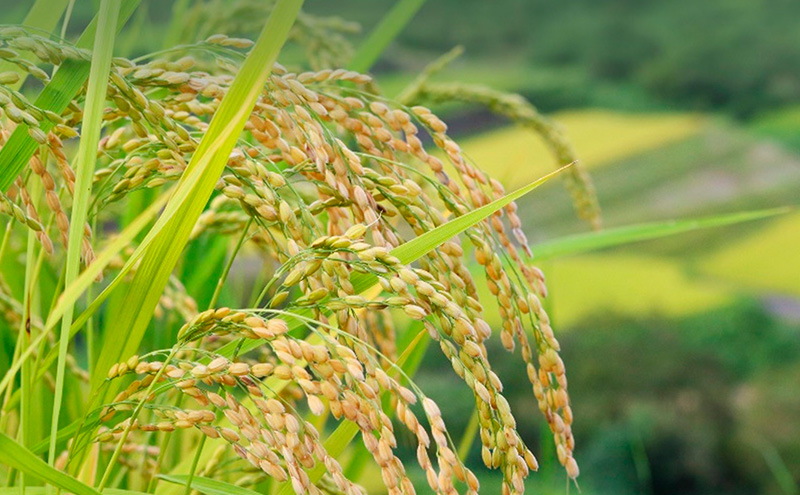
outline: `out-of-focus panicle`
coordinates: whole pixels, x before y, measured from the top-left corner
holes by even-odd
[[[409,102],[416,101],[438,103],[457,101],[484,105],[494,112],[509,118],[516,123],[532,130],[539,134],[554,155],[559,166],[574,163],[567,175],[568,181],[567,185],[573,198],[577,214],[595,229],[600,229],[602,225],[601,212],[592,181],[588,173],[581,163],[565,134],[558,124],[540,114],[532,104],[520,95],[498,91],[485,86],[459,83],[426,83],[418,85],[413,92],[405,95],[405,100]]]

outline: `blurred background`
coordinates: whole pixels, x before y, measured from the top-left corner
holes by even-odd
[[[594,180],[607,227],[797,204],[800,187],[800,2],[792,0],[619,0],[554,2],[550,0],[429,0],[373,69],[382,91],[395,96],[428,64],[459,44],[466,53],[438,73],[433,80],[475,83],[522,94],[562,126]],[[543,262],[551,294],[548,302],[570,377],[582,494],[800,494],[800,214],[792,212],[773,218]],[[439,109],[473,161],[512,189],[553,170],[553,160],[536,135],[474,106],[449,105]],[[182,25],[167,20],[188,1],[146,0],[119,39],[120,55],[133,56],[218,33],[252,36],[260,18],[246,9],[223,9],[230,15],[192,18]],[[530,478],[530,493],[564,493],[574,490],[557,464],[528,383],[519,372],[520,360],[496,360],[523,434],[541,460],[542,472]],[[574,215],[568,194],[560,184],[552,184],[523,199],[519,207],[532,244],[588,230]],[[471,395],[441,357],[431,352],[416,380],[440,405],[456,437],[467,428]],[[307,13],[337,17],[357,25],[342,23],[342,36],[357,45],[394,3],[389,0],[306,0]],[[482,468],[477,447],[472,449],[468,462],[481,473],[484,494],[499,493],[499,476]],[[0,23],[18,23],[32,2],[2,0]],[[93,1],[77,0],[69,32],[79,32],[94,12]],[[302,57],[289,48],[281,61],[290,67]]]

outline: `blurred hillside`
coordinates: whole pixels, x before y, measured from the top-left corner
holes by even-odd
[[[401,75],[415,72],[438,55],[460,44],[466,48],[466,57],[456,66],[461,80],[486,81],[528,95],[544,110],[583,106],[723,110],[738,117],[747,117],[800,101],[800,32],[797,28],[800,4],[792,0],[622,0],[553,2],[549,0],[503,0],[492,2],[473,0],[433,0],[426,2],[375,69],[378,73]],[[165,41],[181,39],[180,29],[166,23],[174,12],[199,3],[144,0],[122,37],[120,49],[136,54],[163,48]],[[230,35],[252,35],[258,27],[252,21],[268,3],[214,1],[204,2],[222,14],[198,19],[186,13],[187,25],[196,31],[224,24]],[[306,12],[358,22],[367,32],[393,4],[395,0],[359,0],[347,1],[307,0]],[[97,1],[76,1],[70,32],[77,33],[92,15]],[[4,1],[0,22],[15,22],[26,12],[32,0]],[[196,41],[188,31],[185,41]],[[347,36],[358,41],[358,33]]]
[[[459,44],[465,46],[469,57],[503,59],[510,64],[530,64],[542,72],[558,73],[561,84],[570,87],[573,100],[561,104],[572,107],[598,84],[634,85],[643,89],[649,97],[675,108],[700,110],[724,109],[742,117],[800,100],[800,31],[796,28],[800,14],[800,3],[790,0],[622,0],[553,2],[549,0],[507,0],[496,2],[472,0],[437,0],[427,2],[402,35],[383,67],[387,69],[419,63],[418,52],[443,52]],[[338,2],[308,0],[308,10],[337,15],[372,26],[393,2],[389,0]],[[525,82],[518,80],[516,90],[526,92]]]

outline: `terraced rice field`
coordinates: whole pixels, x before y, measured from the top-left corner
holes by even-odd
[[[630,114],[604,110],[580,110],[563,112],[552,115],[553,120],[562,125],[586,167],[596,169],[622,159],[690,137],[700,131],[708,121],[702,116],[694,114]],[[519,187],[551,171],[554,165],[553,160],[544,143],[532,131],[518,127],[509,127],[485,133],[462,142],[463,148],[476,164],[511,188]]]
[[[718,230],[711,232],[719,241],[709,245],[684,245],[685,256],[664,256],[634,247],[554,260],[542,266],[549,279],[551,319],[561,328],[568,328],[579,322],[614,315],[633,317],[681,317],[733,302],[737,294],[778,294],[800,297],[800,255],[796,248],[800,243],[800,214],[792,214],[746,230]],[[671,162],[662,151],[665,146],[694,139],[710,128],[706,117],[684,114],[625,114],[608,111],[588,110],[556,114],[553,118],[564,125],[579,154],[598,179],[599,185],[604,191],[618,183],[607,178],[625,176],[624,170],[640,175],[650,169],[663,180],[653,183],[656,188],[675,180],[678,189],[688,170],[702,170],[711,167],[748,182],[751,174],[768,174],[779,166],[770,162],[752,167],[729,163],[723,149],[715,162],[703,154],[696,165],[684,163],[685,155],[673,156],[675,171],[674,177],[664,170]],[[477,163],[504,181],[509,188],[517,187],[553,169],[552,159],[543,144],[529,131],[519,128],[505,128],[465,140],[463,147]],[[717,205],[720,210],[728,212],[762,206],[758,200],[747,200],[744,204]],[[611,224],[618,224],[618,217],[633,205],[608,209]],[[635,193],[644,199],[657,193],[650,185]],[[716,132],[732,138],[738,134],[719,127]],[[704,208],[700,206],[688,216],[702,216]],[[702,192],[694,191],[695,199],[702,205]],[[675,219],[687,216],[685,211],[674,212]],[[723,147],[729,141],[716,138],[715,143]],[[688,257],[694,258],[696,266],[688,266]],[[780,205],[792,201],[781,196]],[[488,291],[483,300],[491,301]],[[567,209],[562,215],[572,215]]]
[[[708,258],[703,267],[703,271],[712,276],[728,282],[739,290],[767,292],[791,296],[800,296],[800,230],[800,214],[793,214],[774,221],[765,228],[727,246]]]

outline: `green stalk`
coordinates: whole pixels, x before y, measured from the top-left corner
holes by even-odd
[[[6,226],[2,241],[0,244],[0,262],[3,259],[8,243],[12,229],[16,220],[12,216],[7,223]]]
[[[154,469],[145,489],[145,493],[153,493],[159,478],[158,477],[163,463],[166,458],[166,455],[172,435],[166,434],[159,446],[159,452]]]
[[[184,493],[184,495],[190,495],[192,490],[192,482],[194,478],[197,467],[207,436],[205,435],[201,435],[199,443],[196,450],[188,476]]]
[[[71,18],[75,2],[75,0],[69,0],[69,4],[68,4],[62,25],[61,34],[61,38],[64,39],[66,38],[66,33],[69,22]]]
[[[236,257],[247,237],[249,229],[253,221],[253,217],[250,217],[247,222],[239,239],[233,251],[230,256],[226,265],[217,283],[215,290],[209,303],[209,309],[214,308],[221,293],[228,276],[233,263]]]
[[[116,21],[119,14],[121,0],[103,0],[100,7],[97,32],[95,40],[87,91],[85,110],[82,126],[83,134],[80,141],[77,157],[76,179],[66,259],[65,280],[65,287],[69,287],[79,274],[81,248],[92,188],[92,179],[95,168],[96,154],[101,131],[102,118],[111,63],[116,27]],[[67,307],[61,324],[55,393],[51,426],[51,440],[48,459],[50,465],[54,464],[60,410],[62,405],[66,360],[74,309],[74,304]]]
[[[20,324],[18,342],[24,345],[29,345],[32,338],[31,317],[34,272],[37,267],[35,257],[36,236],[32,230],[28,230],[25,264],[25,276],[23,296],[23,312]],[[32,379],[33,369],[31,362],[26,361],[21,369],[20,391],[21,395],[20,410],[20,443],[28,449],[32,442],[32,420],[31,416],[32,394],[31,388],[34,382]],[[30,181],[29,191],[33,204],[37,204],[41,198],[42,188],[38,180]],[[21,484],[23,488],[23,494],[27,482],[25,473],[21,473]]]
[[[108,481],[111,473],[131,430],[131,429],[149,396],[152,394],[153,390],[163,375],[168,365],[177,353],[179,349],[175,346],[165,360],[163,365],[158,371],[150,384],[146,390],[142,398],[137,404],[130,417],[130,422],[124,431],[114,451],[101,480],[97,490],[102,493],[102,492]]]
[[[95,320],[92,314],[86,322],[86,334],[87,346],[86,350],[87,360],[87,371],[90,377],[95,369],[93,368],[96,344],[96,335]],[[86,293],[86,297],[87,301],[92,301],[93,295],[92,286],[89,286]],[[97,228],[96,215],[92,222],[92,231],[97,233]],[[70,327],[70,340],[72,337],[72,330]]]

